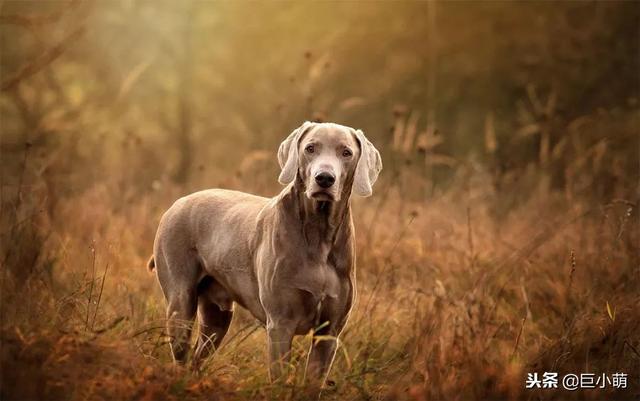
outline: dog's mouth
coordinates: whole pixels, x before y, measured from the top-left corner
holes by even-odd
[[[327,192],[323,191],[319,191],[311,193],[310,197],[315,200],[320,201],[326,201],[331,202],[335,201],[335,197],[331,194]]]

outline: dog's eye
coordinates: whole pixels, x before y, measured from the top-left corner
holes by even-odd
[[[308,153],[313,153],[315,152],[315,148],[313,144],[310,144],[305,147],[305,151]]]
[[[352,152],[350,149],[344,149],[342,153],[342,156],[345,157],[351,157],[353,153]]]

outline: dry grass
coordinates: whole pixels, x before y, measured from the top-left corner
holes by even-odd
[[[305,400],[302,368],[310,336],[296,339],[289,381],[268,383],[265,333],[245,311],[238,310],[222,348],[197,371],[173,366],[165,336],[165,303],[156,279],[145,268],[160,215],[180,196],[203,188],[224,187],[271,196],[279,190],[274,150],[282,137],[303,119],[325,118],[362,128],[382,152],[385,168],[371,198],[353,200],[357,237],[358,299],[343,336],[330,378],[336,384],[321,395],[326,400],[465,400],[640,399],[640,233],[638,43],[639,2],[390,2],[305,4],[183,1],[125,2],[0,1],[3,89],[0,98],[0,399],[157,399]],[[629,373],[628,390],[525,390],[526,373],[546,371],[562,373]]]
[[[637,373],[640,369],[639,239],[636,204],[620,200],[602,204],[572,200],[554,193],[532,193],[528,201],[510,210],[499,210],[504,200],[479,178],[430,197],[427,202],[410,202],[387,175],[378,186],[376,197],[354,200],[358,248],[358,300],[346,330],[330,377],[337,384],[322,395],[328,400],[361,399],[574,399],[633,398],[638,396]],[[304,399],[302,372],[309,336],[295,341],[291,376],[286,384],[269,385],[267,378],[264,332],[244,310],[237,313],[223,348],[197,372],[172,366],[164,333],[164,301],[155,278],[144,268],[159,215],[183,189],[157,183],[157,190],[125,201],[108,181],[58,204],[54,214],[38,213],[36,194],[17,202],[16,221],[6,232],[2,279],[2,399]],[[592,390],[573,392],[523,389],[527,371],[630,373],[630,389],[619,392]],[[254,185],[248,190],[266,191]],[[241,187],[238,180],[228,185]]]

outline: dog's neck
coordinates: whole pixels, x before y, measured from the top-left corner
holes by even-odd
[[[351,220],[350,211],[350,185],[346,186],[342,193],[339,201],[321,201],[310,199],[306,197],[304,183],[298,176],[294,183],[289,188],[283,199],[286,207],[290,209],[292,213],[298,213],[303,238],[308,246],[319,250],[324,249],[330,250],[334,245],[337,239],[342,237],[340,234],[349,229]]]

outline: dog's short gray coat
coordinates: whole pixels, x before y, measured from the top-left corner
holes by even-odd
[[[200,359],[219,346],[230,324],[234,302],[249,310],[267,328],[271,379],[281,376],[283,363],[288,356],[293,336],[321,327],[315,334],[324,340],[313,342],[308,361],[309,378],[323,384],[336,351],[338,337],[347,320],[355,295],[355,266],[354,231],[350,207],[350,193],[368,196],[382,166],[380,155],[361,131],[337,124],[306,122],[279,145],[278,158],[282,169],[279,181],[287,186],[273,199],[235,191],[215,189],[198,192],[177,200],[161,218],[149,267],[155,270],[167,302],[168,329],[174,358],[183,363],[189,349],[190,323],[199,314],[200,335],[194,358]],[[319,185],[321,173],[333,177],[334,183],[328,187]]]

